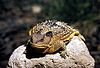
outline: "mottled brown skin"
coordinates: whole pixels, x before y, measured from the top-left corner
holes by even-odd
[[[38,24],[32,28],[29,32],[29,36],[31,36],[31,40],[29,40],[29,43],[31,43],[31,46],[34,48],[42,49],[43,51],[40,53],[47,53],[45,54],[49,53],[53,53],[57,51],[59,51],[61,55],[61,56],[65,58],[65,52],[64,52],[66,48],[66,44],[74,37],[72,36],[77,36],[83,39],[85,38],[76,30],[66,24],[67,23],[57,21],[53,20],[55,21],[49,21],[43,22],[39,24]]]

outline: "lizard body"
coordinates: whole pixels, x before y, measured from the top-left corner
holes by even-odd
[[[33,48],[42,49],[42,52],[40,53],[53,53],[59,50],[61,51],[58,51],[62,54],[60,55],[64,57],[65,55],[64,56],[64,51],[66,47],[66,44],[74,37],[72,36],[77,36],[83,39],[84,41],[84,37],[80,34],[78,30],[74,29],[71,27],[67,25],[67,23],[62,22],[54,20],[50,21],[51,20],[43,22],[39,24],[38,24],[32,28],[29,32],[29,36],[31,36],[31,40],[29,40],[29,43],[31,43],[31,45]]]

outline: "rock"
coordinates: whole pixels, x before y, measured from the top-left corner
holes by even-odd
[[[71,40],[66,47],[66,57],[65,59],[61,57],[59,53],[53,54],[46,54],[45,56],[37,58],[32,58],[30,59],[26,58],[26,54],[24,53],[26,48],[27,47],[23,45],[21,46],[20,46],[16,49],[15,50],[12,54],[9,60],[7,68],[94,68],[94,64],[95,62],[91,55],[90,54],[85,44],[79,37],[75,36],[71,39]]]

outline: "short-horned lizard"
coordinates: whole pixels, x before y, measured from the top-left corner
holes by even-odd
[[[60,56],[65,57],[64,51],[68,42],[74,37],[72,36],[77,36],[83,39],[85,38],[80,34],[78,30],[76,30],[71,27],[67,25],[67,23],[62,22],[54,20],[49,21],[51,20],[40,23],[35,26],[29,31],[29,35],[31,38],[31,40],[30,38],[28,42],[33,48],[42,49],[41,53],[45,53],[45,54],[57,52],[57,51],[62,55]]]

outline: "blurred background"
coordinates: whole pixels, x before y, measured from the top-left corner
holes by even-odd
[[[80,32],[86,39],[85,43],[86,43],[89,50],[91,54],[94,58],[96,62],[95,68],[100,68],[100,0],[0,0],[0,68],[5,68],[6,66],[10,56],[14,50],[14,49],[23,44],[27,41],[28,37],[28,33],[29,29],[30,29],[36,24],[42,21],[49,20],[49,19],[52,20],[56,19],[57,20],[66,22],[70,25],[79,30]]]

